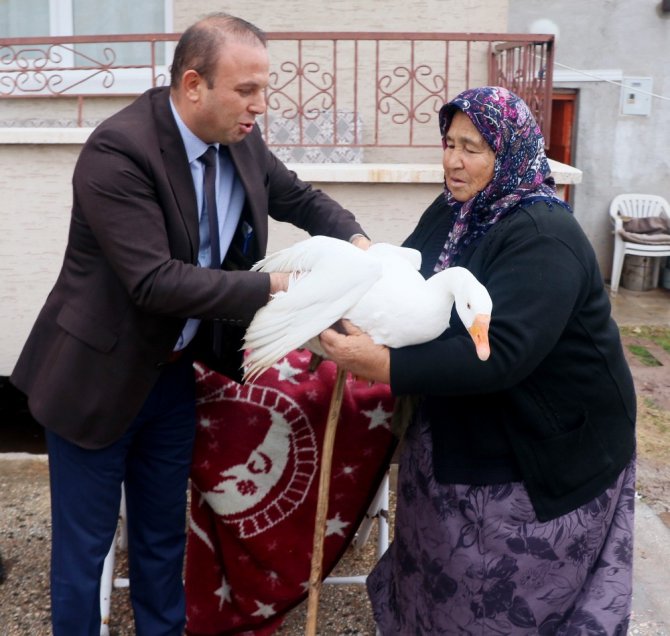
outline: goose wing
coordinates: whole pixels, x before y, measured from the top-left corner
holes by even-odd
[[[445,298],[434,298],[427,288],[425,278],[415,269],[413,264],[403,259],[383,259],[384,274],[371,287],[357,305],[351,309],[345,317],[369,335],[375,343],[395,348],[427,341],[434,332],[431,316],[439,312],[442,322],[448,325],[449,315],[432,306],[436,303],[443,304]]]
[[[298,243],[260,261],[254,268],[258,271],[292,271],[297,273],[291,281],[287,291],[275,295],[270,302],[258,311],[246,331],[243,348],[249,351],[246,361],[245,378],[252,379],[291,351],[302,346],[345,315],[350,308],[356,304],[381,274],[382,268],[378,260],[345,241],[321,236],[317,236]]]
[[[316,235],[298,242],[286,248],[277,251],[268,255],[254,264],[251,269],[252,271],[273,272],[305,272],[310,271],[327,259],[336,259],[341,260],[345,263],[351,259],[355,259],[359,252],[363,251],[346,241],[326,236]]]
[[[394,245],[393,244],[380,242],[381,243],[374,243],[369,247],[368,252],[374,255],[386,264],[401,263],[408,263],[411,268],[418,271],[421,267],[422,257],[420,252],[416,249]]]

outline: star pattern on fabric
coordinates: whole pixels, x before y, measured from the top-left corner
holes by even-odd
[[[383,408],[382,402],[380,401],[375,408],[376,409],[365,411],[365,410],[361,413],[370,419],[370,423],[367,430],[372,430],[380,426],[387,430],[390,430],[390,420],[391,412],[387,411]]]
[[[342,491],[341,490],[335,493],[334,494],[334,501],[337,502],[341,502],[347,499],[347,495]]]
[[[208,429],[212,427],[213,423],[211,419],[207,417],[200,417],[198,423],[199,427],[204,429]]]
[[[267,576],[269,583],[270,587],[275,588],[279,586],[280,584],[280,579],[279,575],[275,572],[273,571],[269,571]]]
[[[340,519],[339,513],[337,513],[335,517],[327,520],[325,536],[327,537],[333,535],[345,536],[343,530],[349,525],[349,522],[345,522]]]
[[[302,371],[302,370],[291,365],[287,357],[283,359],[272,367],[278,370],[278,377],[279,381],[287,381],[293,384],[298,384],[298,381],[294,379],[294,376],[299,375]]]
[[[251,616],[260,616],[264,618],[269,618],[276,614],[274,604],[266,604],[259,601],[255,600],[257,606],[257,610]]]
[[[274,540],[267,543],[267,547],[268,551],[272,552],[276,551],[279,547],[278,541]]]
[[[314,354],[310,350],[305,348],[306,349],[300,349],[298,354],[297,359],[301,364],[309,364]]]
[[[344,465],[341,470],[339,474],[341,476],[346,477],[353,480],[358,469],[358,466]]]
[[[219,609],[221,610],[225,602],[229,602],[228,603],[232,602],[231,593],[232,589],[224,576],[222,579],[221,586],[214,592],[215,596],[219,596]]]
[[[207,419],[197,430],[195,464],[197,476],[191,486],[192,518],[188,530],[198,539],[190,542],[190,579],[198,582],[197,591],[191,597],[189,610],[195,634],[201,626],[204,633],[217,620],[225,633],[250,634],[257,628],[283,615],[287,608],[310,591],[309,580],[300,581],[300,573],[306,580],[311,548],[306,545],[312,537],[314,513],[308,489],[312,485],[319,451],[318,442],[330,401],[335,374],[332,361],[313,372],[308,371],[310,352],[300,350],[276,362],[271,370],[251,384],[239,385],[217,374],[209,373],[198,389],[198,415]],[[346,383],[351,393],[345,404],[346,425],[341,436],[343,443],[333,458],[334,490],[325,530],[327,549],[323,564],[329,566],[351,534],[363,508],[367,505],[367,491],[378,477],[376,465],[384,459],[390,433],[384,427],[384,420],[390,416],[383,410],[392,411],[390,393],[386,388],[358,381]],[[264,440],[270,427],[275,424],[273,415],[283,416],[282,426],[289,426],[291,455],[286,470],[293,470],[298,458],[302,462],[298,489],[301,500],[294,516],[299,527],[280,526],[274,516],[266,518],[262,512],[280,498],[284,481],[241,522],[229,515],[218,514],[212,506],[216,493],[211,490],[234,460],[246,461],[256,440]],[[305,550],[287,552],[283,540],[286,532],[305,532]],[[234,446],[240,430],[229,422],[243,424],[250,441]],[[254,534],[264,522],[270,525],[264,535]],[[253,579],[251,588],[238,584]],[[298,575],[296,579],[286,575],[287,569]],[[227,553],[225,569],[221,555]],[[216,454],[211,443],[218,443]]]

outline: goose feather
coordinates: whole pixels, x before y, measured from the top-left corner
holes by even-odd
[[[318,343],[318,335],[342,318],[346,318],[370,336],[375,343],[393,347],[400,347],[429,341],[439,336],[448,327],[454,301],[464,326],[470,329],[476,321],[477,314],[490,317],[492,305],[490,297],[484,288],[468,270],[460,267],[452,267],[425,280],[420,273],[421,255],[417,250],[377,242],[367,250],[362,250],[345,241],[323,236],[314,236],[268,256],[254,265],[253,270],[267,272],[293,272],[287,291],[275,294],[269,303],[257,311],[245,334],[243,347],[247,352],[244,379],[251,380],[294,349],[306,346],[319,354],[323,353]],[[484,360],[488,355],[488,337],[484,343],[478,346],[478,355]]]

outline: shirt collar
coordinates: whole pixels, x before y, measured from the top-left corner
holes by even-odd
[[[213,146],[219,149],[219,143],[208,144],[204,142],[191,131],[182,120],[175,106],[171,96],[170,97],[170,106],[185,147],[189,164],[196,160],[206,151],[209,146]]]

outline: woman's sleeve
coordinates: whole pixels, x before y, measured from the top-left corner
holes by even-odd
[[[424,344],[391,350],[391,387],[395,395],[414,394],[440,395],[489,393],[513,386],[530,374],[554,347],[571,316],[588,278],[588,272],[567,244],[554,237],[535,233],[525,238],[510,236],[498,256],[489,263],[481,279],[490,293],[493,303],[492,317],[489,336],[492,353],[487,361],[477,359],[473,342],[461,323],[452,316],[452,325],[441,338]]]

